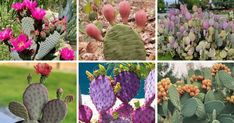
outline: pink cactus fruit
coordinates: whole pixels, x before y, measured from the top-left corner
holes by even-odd
[[[144,107],[141,107],[137,109],[134,111],[133,110],[132,117],[132,122],[135,123],[155,123],[155,109],[151,107],[146,106],[142,106]]]
[[[141,10],[137,11],[135,15],[135,19],[137,26],[141,29],[143,29],[144,28],[147,21],[147,15],[145,11],[144,10]]]
[[[120,83],[121,89],[117,94],[116,96],[122,101],[122,102],[127,103],[133,98],[136,96],[138,91],[140,87],[140,80],[136,74],[132,72],[129,72],[125,71],[118,74],[118,75],[113,78],[115,78],[114,80],[114,84],[116,85],[118,81]]]
[[[80,105],[79,108],[79,120],[86,123],[90,123],[91,117],[92,119],[93,112],[92,111],[88,106],[84,105]]]
[[[128,1],[123,1],[119,3],[119,12],[122,18],[123,23],[127,23],[128,21],[128,16],[129,18],[131,8]]]
[[[95,26],[97,25],[95,25],[91,23],[92,24],[88,24],[86,27],[86,33],[91,37],[99,41],[102,41],[103,39],[102,34],[101,36],[101,31]]]
[[[145,105],[149,106],[153,101],[155,98],[155,90],[156,80],[155,75],[156,77],[155,72],[155,70],[152,70],[147,77],[145,81],[145,87],[144,85],[145,95]]]
[[[133,107],[127,103],[124,103],[122,104],[114,110],[113,110],[111,114],[113,115],[114,112],[117,112],[119,117],[119,118],[130,119],[131,119],[131,114],[133,111]]]
[[[104,5],[104,7],[102,8],[102,12],[105,17],[107,21],[109,21],[110,24],[113,24],[115,19],[115,11],[112,5],[108,4]]]
[[[116,99],[113,88],[111,84],[111,80],[106,76],[102,75],[99,75],[97,78],[93,79],[91,83],[90,84],[90,95],[91,99],[97,110],[100,113],[106,112],[108,110],[115,104]]]

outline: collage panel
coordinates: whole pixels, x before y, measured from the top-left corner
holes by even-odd
[[[157,87],[158,119],[158,123],[212,123],[216,122],[219,123],[233,122],[234,100],[233,92],[234,90],[234,76],[233,72],[234,67],[234,63],[208,62],[191,62],[177,63],[158,63],[158,80]]]
[[[157,51],[159,60],[218,60],[216,61],[225,60],[233,60],[234,58],[234,20],[233,10],[234,8],[233,0],[158,0],[158,22],[157,29],[158,49]]]
[[[82,60],[145,60],[155,60],[155,1],[153,0],[114,0],[80,0],[79,3],[79,59]]]
[[[130,63],[132,62],[124,63],[80,63],[79,66],[79,120],[80,123],[132,123],[155,123],[155,110],[156,106],[155,99],[155,85],[156,87],[155,64],[153,63]]]
[[[25,62],[19,63],[0,63],[0,70],[5,72],[0,72],[0,87],[2,91],[0,94],[0,122],[3,123],[67,123],[76,123],[77,112],[76,107],[77,106],[76,102],[77,82],[76,84],[77,79],[76,75],[77,73],[76,69],[77,65],[76,63],[47,63]]]
[[[76,0],[1,0],[0,3],[0,59],[5,61],[14,60],[20,61],[25,60],[31,61],[38,60],[76,60],[77,48],[77,37],[76,28],[77,23]]]

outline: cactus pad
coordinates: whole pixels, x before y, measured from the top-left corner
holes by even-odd
[[[25,106],[20,103],[16,102],[11,102],[9,105],[9,109],[13,114],[26,120],[30,119],[29,118],[28,112]]]
[[[30,37],[31,31],[34,31],[35,30],[34,25],[34,19],[30,17],[25,17],[21,20],[22,24],[22,29],[24,33]]]
[[[179,110],[181,109],[180,102],[179,94],[175,86],[171,85],[169,88],[168,93],[169,99],[175,107]]]
[[[205,103],[205,109],[207,113],[212,113],[214,109],[215,111],[216,109],[217,114],[221,113],[224,108],[225,108],[225,104],[221,101],[217,100],[212,100],[214,101],[209,101]]]
[[[145,103],[146,105],[150,105],[154,99],[155,97],[155,91],[156,79],[155,70],[152,70],[147,77],[145,81],[145,88],[144,86],[145,92]]]
[[[87,106],[85,105],[80,105],[79,108],[79,120],[86,123],[86,122],[90,122],[91,119],[93,114],[92,110]]]
[[[43,85],[38,83],[34,84],[30,84],[26,89],[23,95],[23,102],[29,113],[29,116],[31,120],[39,120],[41,116],[42,110],[44,106],[48,101],[48,92],[47,88]]]
[[[219,78],[222,83],[225,87],[230,89],[233,90],[234,90],[234,81],[233,77],[224,71],[219,71],[218,76],[219,74]]]
[[[98,112],[104,112],[111,108],[114,104],[116,100],[115,94],[114,93],[112,85],[111,87],[111,82],[109,78],[107,76],[101,75],[96,78],[90,83],[90,96],[92,101],[96,108]]]
[[[186,101],[183,105],[182,108],[182,115],[185,117],[189,117],[193,116],[196,112],[198,105],[195,99],[193,98],[191,98],[187,100]]]
[[[155,109],[151,107],[143,107],[139,108],[134,111],[133,111],[132,115],[132,119],[133,123],[155,123]]]
[[[116,83],[119,82],[121,87],[121,90],[117,93],[117,97],[122,101],[125,103],[127,103],[133,98],[136,96],[138,91],[140,87],[140,80],[135,73],[131,72],[124,71],[124,72],[119,73],[116,77],[115,75],[114,84],[118,84]]]
[[[133,110],[132,106],[126,103],[121,104],[118,108],[117,108],[113,111],[116,112],[117,112],[120,118],[126,118],[130,119],[131,118],[131,114],[133,111]]]
[[[22,122],[24,123],[40,123],[36,120],[26,120],[24,121]]]
[[[66,102],[65,104],[62,100],[56,99],[50,101],[44,106],[43,110],[43,114],[42,118],[41,123],[58,123],[62,121],[65,117],[67,112],[67,107]]]
[[[104,40],[104,55],[106,60],[145,60],[146,58],[146,53],[143,42],[137,33],[132,29],[129,26],[125,25],[118,24],[114,26],[106,33]]]
[[[62,37],[61,36],[57,31],[54,31],[54,33],[50,35],[50,36],[45,39],[45,41],[41,42],[40,47],[38,51],[38,54],[36,55],[36,59],[41,59],[45,56],[57,45],[60,40],[58,40]]]

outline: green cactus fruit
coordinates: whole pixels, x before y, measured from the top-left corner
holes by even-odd
[[[220,114],[225,107],[225,105],[222,101],[216,100],[212,100],[214,101],[209,101],[205,103],[205,108],[206,112],[212,114],[214,109],[215,111],[216,109],[217,114]]]
[[[218,72],[220,80],[225,87],[229,89],[234,90],[234,81],[233,77],[224,71],[220,71]]]
[[[191,116],[195,115],[196,112],[198,107],[197,101],[193,98],[191,98],[187,100],[186,101],[183,105],[182,107],[182,111],[181,111],[183,116],[186,117],[193,117]]]
[[[145,60],[146,58],[146,53],[143,42],[139,35],[130,27],[126,25],[118,24],[114,26],[106,33],[104,40],[104,53],[105,59],[110,60]]]
[[[39,59],[41,59],[45,56],[57,45],[60,40],[59,40],[61,37],[60,33],[59,33],[56,31],[54,31],[54,33],[50,35],[50,36],[45,39],[46,40],[40,43],[40,47],[36,56],[37,61]]]
[[[180,111],[181,110],[181,106],[180,101],[179,94],[175,86],[171,85],[169,88],[168,93],[169,99],[176,108]]]
[[[23,104],[16,102],[12,102],[10,103],[9,104],[9,109],[13,114],[26,120],[30,119],[29,118],[28,112],[26,108]]]
[[[39,120],[41,117],[42,110],[44,106],[48,101],[48,91],[46,87],[42,84],[36,83],[32,84],[30,84],[26,89],[23,95],[23,102],[25,106],[29,113],[29,116],[31,120]]]
[[[22,29],[24,33],[30,37],[31,31],[34,31],[35,30],[34,25],[34,19],[30,17],[25,17],[21,20],[22,24]]]

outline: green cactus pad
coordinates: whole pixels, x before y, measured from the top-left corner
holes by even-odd
[[[40,123],[36,120],[26,120],[24,121],[22,122],[24,123]]]
[[[212,100],[214,101],[209,101],[205,103],[205,108],[206,112],[212,114],[214,109],[215,111],[216,109],[217,114],[220,114],[225,107],[224,103],[218,100]]]
[[[25,17],[21,20],[22,24],[22,29],[25,34],[29,36],[30,36],[32,30],[33,32],[35,30],[34,25],[34,19],[30,17]]]
[[[67,107],[66,102],[65,104],[62,100],[56,99],[49,101],[45,106],[43,110],[43,114],[42,119],[40,123],[59,123],[65,118],[67,111]]]
[[[179,99],[179,94],[175,86],[171,85],[169,88],[168,93],[169,99],[175,107],[179,110],[181,109],[180,98]]]
[[[186,101],[183,105],[182,108],[182,115],[185,117],[190,117],[194,115],[195,115],[196,112],[198,107],[197,101],[193,98],[191,98],[187,100]]]
[[[223,71],[219,71],[219,76],[220,80],[225,87],[228,88],[232,90],[234,90],[234,80],[232,76],[227,73]]]
[[[213,120],[212,123],[219,123],[221,122],[217,120]]]
[[[220,123],[234,123],[234,119],[232,115],[230,114],[231,115],[227,114],[221,114],[218,119],[220,119],[218,120],[222,122]]]
[[[46,87],[42,84],[36,83],[32,84],[30,84],[26,89],[23,95],[23,102],[29,113],[29,116],[31,120],[39,120],[41,117],[42,110],[44,106],[48,101],[48,91]]]
[[[203,102],[200,100],[195,98],[196,101],[198,106],[196,112],[197,113],[195,113],[199,120],[200,119],[205,119],[206,115],[206,114]]]
[[[28,112],[26,108],[23,104],[16,102],[12,102],[10,103],[9,104],[9,109],[13,114],[26,120],[30,119],[29,118]]]
[[[212,76],[211,71],[209,68],[205,68],[201,71],[203,71],[203,75],[205,79],[207,79],[212,80]]]
[[[205,98],[205,102],[204,100],[205,103],[209,101],[215,100],[214,92],[211,90],[210,90],[206,93]]]
[[[182,123],[182,117],[179,111],[177,110],[175,110],[172,116],[171,121],[173,123]]]
[[[46,38],[46,40],[40,43],[40,47],[36,56],[37,61],[38,60],[41,59],[45,56],[57,45],[60,40],[59,40],[61,37],[60,33],[59,33],[56,31],[54,31],[54,33],[50,35],[50,36]]]
[[[118,25],[113,26],[106,34],[104,40],[104,55],[106,60],[145,60],[146,58],[146,53],[143,42],[139,35],[130,27],[126,25],[116,24]]]

